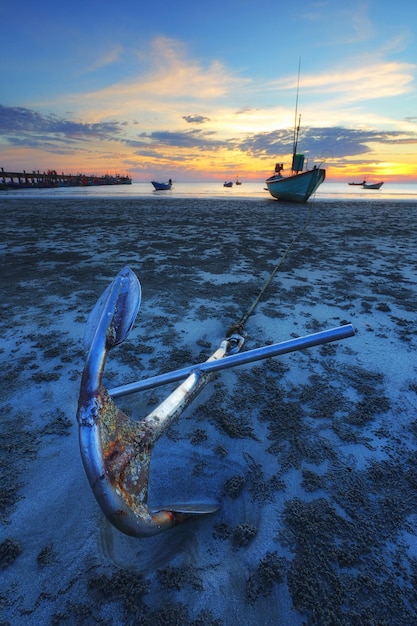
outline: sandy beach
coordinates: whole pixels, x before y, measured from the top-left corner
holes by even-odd
[[[17,199],[0,197],[2,272],[0,431],[0,625],[71,625],[316,626],[411,626],[417,613],[417,202],[402,201],[327,201],[298,206],[266,200],[238,199]],[[157,506],[171,501],[219,501],[220,511],[146,540],[121,535],[104,517],[93,496],[80,458],[76,410],[84,360],[83,339],[86,320],[99,296],[123,266],[129,265],[142,284],[142,304],[134,327],[127,340],[111,352],[104,374],[108,388],[205,360],[217,348],[228,329],[244,315],[296,234],[300,233],[245,327],[247,350],[352,322],[355,337],[224,371],[214,379],[154,447],[149,500]],[[142,419],[172,389],[171,385],[118,399],[118,405],[135,419]]]

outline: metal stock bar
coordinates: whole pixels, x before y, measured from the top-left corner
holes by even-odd
[[[109,394],[114,398],[149,389],[166,384],[182,380],[194,372],[209,373],[263,359],[277,356],[343,339],[354,336],[354,328],[350,323],[342,326],[301,337],[270,345],[225,357],[219,360],[204,362],[200,364],[188,366],[177,370],[120,386],[109,390]]]

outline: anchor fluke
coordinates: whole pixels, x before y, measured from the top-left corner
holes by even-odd
[[[117,406],[102,383],[104,367],[108,352],[126,338],[135,320],[141,301],[141,287],[136,275],[126,266],[105,290],[97,302],[88,318],[84,339],[87,355],[81,383],[77,416],[79,427],[79,438],[81,454],[86,473],[97,502],[108,519],[118,529],[128,535],[138,537],[146,537],[154,535],[185,522],[195,516],[213,513],[219,508],[217,504],[178,504],[152,511],[148,507],[148,489],[151,454],[155,442],[169,425],[174,417],[190,403],[199,389],[206,383],[209,377],[192,374],[158,407],[143,420],[136,422],[123,413]],[[215,354],[218,359],[225,355],[229,344],[225,341]]]
[[[141,287],[138,278],[130,268],[125,266],[103,293],[96,303],[88,318],[84,334],[84,346],[86,351],[90,350],[97,332],[105,333],[107,344],[106,348],[111,349],[126,339],[135,321],[141,300]]]
[[[216,512],[220,508],[219,504],[215,503],[208,503],[204,504],[200,503],[183,503],[181,504],[164,505],[164,509],[180,514],[201,515],[210,514]]]

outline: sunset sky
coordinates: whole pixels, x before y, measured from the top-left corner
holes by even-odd
[[[136,182],[156,178],[180,180],[222,180],[237,175],[246,180],[261,180],[271,174],[276,160],[289,165],[292,148],[298,67],[301,58],[301,72],[298,111],[301,115],[300,151],[305,153],[310,165],[324,163],[328,180],[360,180],[364,177],[417,182],[417,4],[416,0],[336,2],[332,0],[287,2],[272,0],[212,0],[206,3],[124,0],[112,3],[101,0],[59,2],[21,0],[3,11],[1,40],[2,76],[0,87],[0,165],[6,171],[26,171],[54,169],[68,173],[129,173]]]

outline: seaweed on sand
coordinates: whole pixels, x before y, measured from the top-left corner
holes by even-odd
[[[165,595],[161,595],[161,606],[151,608],[145,601],[145,596],[150,592],[151,582],[140,573],[123,569],[112,571],[110,576],[103,574],[95,575],[89,579],[88,588],[100,605],[118,603],[122,605],[126,623],[144,626],[152,626],[156,624],[164,624],[164,626],[176,626],[180,624],[184,626],[221,626],[221,621],[215,619],[210,611],[202,610],[195,618],[191,617],[187,606],[180,602],[168,601]],[[184,585],[191,585],[197,592],[201,592],[203,588],[201,577],[195,569],[187,566],[177,567],[170,566],[157,572],[157,578],[162,588],[168,591],[176,592],[182,589]]]
[[[243,547],[247,547],[249,544],[255,537],[257,533],[257,528],[252,524],[248,524],[244,523],[236,525],[234,528],[225,522],[222,522],[214,525],[213,539],[225,540],[230,539],[232,542],[233,549],[236,550]]]
[[[318,464],[328,456],[328,446],[326,440],[319,436],[314,431],[306,422],[305,413],[297,402],[285,402],[277,406],[274,402],[270,402],[263,414],[268,416],[269,423],[268,427],[269,431],[268,438],[272,442],[266,451],[278,456],[284,472],[291,467],[299,468],[303,460]]]
[[[225,394],[225,386],[220,383],[216,385],[216,389],[207,402],[196,410],[197,415],[201,415],[204,420],[208,420],[215,425],[218,430],[232,438],[241,439],[250,438],[258,441],[254,430],[251,426],[248,418],[244,414],[236,415],[236,407],[229,409],[223,408],[222,404]]]
[[[23,550],[20,544],[11,538],[6,538],[0,545],[0,568],[5,568],[12,564],[16,559],[22,552]]]
[[[306,492],[311,492],[315,491],[324,487],[324,480],[322,476],[308,469],[302,469],[302,485]]]
[[[215,618],[210,610],[204,609],[194,618],[190,617],[189,611],[187,606],[180,602],[167,601],[163,606],[156,610],[151,612],[140,621],[140,626],[154,626],[158,624],[165,626],[222,626],[224,622]]]
[[[334,624],[395,624],[406,626],[414,620],[412,616],[416,601],[415,591],[408,575],[410,563],[406,545],[398,541],[398,536],[407,524],[407,519],[417,508],[417,473],[414,469],[416,458],[413,452],[400,461],[372,461],[366,470],[357,471],[344,461],[334,459],[323,479],[327,491],[332,495],[332,502],[322,497],[307,503],[296,497],[285,503],[284,524],[280,534],[281,541],[295,553],[288,570],[288,584],[295,608],[307,617],[306,623],[311,625]]]
[[[41,431],[42,435],[63,435],[67,436],[70,435],[70,429],[73,425],[73,422],[68,418],[62,410],[58,408],[53,413],[48,413],[45,417],[49,417],[49,422],[45,425]]]
[[[167,589],[172,589],[180,591],[185,586],[190,584],[194,590],[203,591],[203,586],[202,579],[196,568],[189,565],[184,565],[179,567],[168,566],[164,569],[158,570],[157,575],[158,581],[162,588]]]
[[[243,416],[238,416],[220,407],[212,407],[211,414],[211,419],[219,430],[220,430],[232,438],[236,438],[240,439],[251,438],[258,442],[258,440],[253,429],[249,424],[249,421]]]
[[[39,566],[43,568],[54,563],[56,559],[55,551],[53,543],[51,543],[42,548],[39,552],[36,559]]]
[[[257,531],[256,525],[248,524],[238,524],[233,531],[233,545],[235,549],[248,546],[251,541],[255,538]]]
[[[7,405],[0,421],[0,433],[5,456],[0,459],[0,521],[7,523],[10,515],[14,512],[16,503],[21,497],[18,490],[24,485],[20,480],[26,461],[37,457],[39,446],[38,435],[29,429],[29,419],[27,415],[19,412],[15,413],[11,405]]]
[[[285,484],[277,475],[273,475],[269,480],[265,479],[263,470],[261,464],[257,463],[253,457],[246,452],[244,455],[249,470],[246,472],[245,479],[253,502],[257,502],[261,504],[265,504],[273,502],[275,498],[275,492],[285,490]]]
[[[334,373],[338,367],[335,362],[326,360],[327,375],[321,375],[314,373],[309,377],[309,384],[301,385],[297,391],[297,396],[301,404],[305,405],[308,408],[310,416],[316,419],[333,419],[337,413],[345,412],[350,408],[350,403],[344,395],[342,387],[335,382],[334,377]]]
[[[100,603],[104,603],[121,602],[126,615],[133,615],[138,618],[146,614],[149,610],[144,601],[144,596],[149,592],[150,586],[150,582],[145,579],[141,573],[122,569],[113,571],[110,577],[103,574],[96,575],[90,578],[88,582],[88,588]]]
[[[295,498],[286,503],[284,518],[286,527],[285,536],[291,546],[295,551],[295,557],[290,564],[288,574],[288,583],[292,599],[297,610],[314,618],[310,623],[324,624],[337,623],[343,613],[341,609],[346,601],[343,581],[339,574],[340,561],[343,551],[346,551],[346,542],[351,530],[348,522],[338,516],[333,506],[326,500],[321,498],[309,503]],[[333,606],[334,622],[329,621],[328,607]]]
[[[242,490],[246,483],[246,479],[241,475],[234,475],[226,480],[224,487],[226,493],[230,498],[235,499],[239,496]]]
[[[246,585],[246,595],[247,601],[253,605],[260,596],[267,596],[271,594],[275,584],[282,583],[287,569],[287,562],[285,558],[279,556],[277,552],[267,552],[264,558],[260,560],[257,568],[248,577]]]

